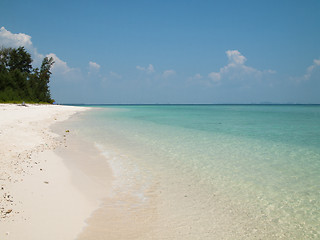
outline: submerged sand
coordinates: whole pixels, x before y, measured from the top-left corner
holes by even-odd
[[[26,240],[49,239],[75,239],[86,225],[85,221],[98,206],[103,195],[107,191],[110,180],[111,172],[107,172],[107,166],[103,166],[106,173],[102,184],[94,178],[90,172],[94,167],[101,168],[98,164],[93,164],[99,162],[99,156],[93,154],[98,154],[88,145],[84,148],[74,143],[72,148],[67,139],[74,129],[64,129],[62,124],[57,130],[59,135],[52,132],[49,128],[55,123],[63,121],[75,114],[86,110],[89,108],[51,105],[34,105],[22,106],[11,104],[0,104],[0,235],[0,239],[22,239]],[[91,164],[88,168],[88,161],[80,159],[87,159],[91,156]],[[81,152],[79,149],[86,149]]]

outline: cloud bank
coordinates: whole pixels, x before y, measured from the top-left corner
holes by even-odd
[[[148,67],[146,67],[136,66],[136,70],[137,69],[144,72],[149,73],[149,74],[155,72],[154,66],[151,64],[149,64]]]
[[[37,49],[33,46],[33,44],[31,40],[31,36],[28,35],[23,33],[12,33],[4,28],[5,27],[1,27],[0,30],[0,45],[4,47],[11,47],[13,48],[24,47],[30,52],[33,57],[34,61],[36,65],[40,65],[42,61],[45,56],[42,54],[38,53]],[[69,73],[74,70],[68,66],[66,62],[62,61],[56,54],[52,53],[46,55],[46,57],[51,57],[53,58],[55,62],[52,68],[52,72],[54,73],[61,74],[65,74]]]
[[[311,76],[312,76],[314,72],[320,68],[320,57],[319,59],[315,59],[313,60],[313,64],[307,68],[306,72],[302,79],[303,80],[309,80]]]
[[[54,64],[52,68],[52,72],[56,74],[59,74],[64,75],[69,73],[75,70],[71,68],[70,68],[65,61],[62,60],[53,53],[49,53],[51,54],[47,54],[46,57],[51,58],[51,57],[53,58],[55,63]]]
[[[14,34],[7,30],[3,27],[1,27],[0,30],[0,41],[1,45],[3,45],[9,47],[17,48],[21,46],[23,46],[29,49],[33,47],[32,46],[31,36],[27,35],[23,33]]]
[[[177,73],[173,70],[165,70],[162,75],[163,75],[164,78],[167,78],[176,74]]]
[[[1,27],[0,30],[0,47],[10,47],[14,48],[23,47],[30,52],[33,57],[34,61],[36,65],[40,65],[44,57],[43,55],[38,53],[37,49],[33,46],[31,39],[31,36],[28,35],[23,33],[19,33],[15,34],[5,29],[5,27]]]
[[[91,70],[99,70],[101,66],[95,62],[90,61],[89,64],[90,71]]]
[[[246,65],[245,62],[247,61],[246,57],[241,54],[238,50],[228,50],[227,49],[226,54],[228,58],[228,64],[220,69],[218,72],[212,72],[208,74],[208,77],[215,83],[219,83],[220,81],[227,80],[240,80],[254,77],[257,78],[261,78],[264,74],[268,74],[275,73],[275,71],[269,70],[265,71],[261,71],[252,67]]]

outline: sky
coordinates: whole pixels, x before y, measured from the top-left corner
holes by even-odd
[[[51,96],[59,103],[144,104],[169,104],[274,103],[320,103],[320,0],[225,0],[221,1],[191,0],[150,0],[146,1],[134,0],[47,1],[39,0],[0,0],[0,47],[16,47],[23,46],[32,54],[34,67],[39,66],[44,57],[53,57],[55,61],[50,82]]]

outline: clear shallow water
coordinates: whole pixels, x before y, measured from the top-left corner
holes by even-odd
[[[189,239],[210,239],[214,236],[218,239],[277,239],[281,237],[288,239],[320,239],[320,106],[310,105],[190,105],[170,106],[152,105],[154,106],[100,106],[100,110],[87,112],[83,117],[84,121],[78,123],[81,128],[80,134],[94,141],[106,157],[113,169],[116,177],[113,194],[117,201],[112,202],[113,207],[126,208],[127,211],[138,212],[143,208],[148,208],[147,215],[154,214],[152,230],[152,235],[161,239],[174,239],[183,237]],[[132,201],[124,203],[130,194]]]

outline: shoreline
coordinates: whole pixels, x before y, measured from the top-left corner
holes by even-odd
[[[1,195],[0,208],[1,212],[0,225],[0,239],[75,239],[86,226],[86,221],[99,206],[100,200],[104,195],[102,189],[108,189],[112,174],[110,169],[108,180],[104,179],[104,185],[93,177],[97,172],[93,167],[89,167],[85,160],[89,157],[97,163],[106,161],[99,161],[98,151],[88,144],[72,136],[73,129],[64,129],[65,121],[76,114],[89,109],[90,108],[55,105],[30,105],[26,107],[13,104],[0,104],[0,142],[1,146],[0,153],[0,162],[1,166],[0,175],[0,191]],[[108,166],[104,165],[104,171]],[[78,152],[79,148],[83,150]],[[97,164],[95,166],[102,167]]]

